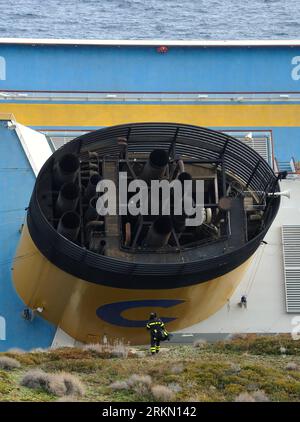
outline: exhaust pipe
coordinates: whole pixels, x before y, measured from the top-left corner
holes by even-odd
[[[96,193],[96,187],[99,181],[102,179],[100,175],[98,174],[93,174],[90,178],[87,186],[84,193],[84,200],[85,198],[88,202],[92,197],[94,197]]]
[[[150,247],[161,247],[166,246],[169,240],[171,234],[172,228],[172,222],[170,216],[161,216],[154,221],[151,226],[146,237],[145,246]]]
[[[174,215],[173,218],[173,222],[174,228],[177,233],[183,233],[186,227],[185,221],[186,219],[186,215],[184,214],[182,215]]]
[[[80,218],[79,216],[76,212],[72,211],[68,211],[63,214],[60,219],[58,224],[57,231],[58,233],[67,238],[70,240],[75,241],[77,238],[79,233],[80,227]]]
[[[164,175],[169,159],[167,152],[165,150],[155,149],[150,154],[148,160],[145,165],[139,177],[147,182],[152,180],[159,179]]]
[[[96,206],[98,198],[95,196],[89,200],[89,206],[85,213],[84,218],[84,223],[86,224],[91,221],[96,221],[99,219],[99,215],[97,211]]]
[[[62,187],[59,193],[56,203],[55,210],[57,215],[59,216],[63,214],[64,212],[74,210],[76,209],[79,198],[79,188],[76,184],[71,182],[72,183],[65,183]]]
[[[58,187],[65,183],[71,182],[75,181],[78,174],[80,164],[77,156],[69,153],[64,155],[58,160],[54,164],[53,170],[55,187],[56,186]]]
[[[185,172],[184,171],[180,173],[177,178],[178,178],[179,181],[183,184],[184,184],[184,181],[187,180],[192,180],[192,176],[189,174],[191,173]]]

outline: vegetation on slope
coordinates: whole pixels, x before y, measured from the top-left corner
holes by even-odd
[[[38,350],[26,354],[16,350],[0,354],[0,401],[147,401],[300,401],[300,341],[293,341],[289,335],[265,336],[248,335],[235,337],[230,340],[211,344],[201,341],[191,345],[170,345],[156,356],[150,356],[144,347],[131,349],[120,343],[116,346],[100,345],[92,345],[81,348],[64,348],[46,351]]]

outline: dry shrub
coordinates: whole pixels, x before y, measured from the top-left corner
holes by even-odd
[[[139,350],[133,347],[130,347],[128,351],[128,357],[134,358],[136,357],[140,358],[141,357],[146,357],[147,353],[147,352],[143,350]]]
[[[196,348],[202,349],[206,347],[207,345],[207,341],[204,339],[199,339],[195,341],[194,340],[193,346]]]
[[[113,357],[126,358],[128,357],[129,349],[129,345],[120,340],[116,340],[113,344],[113,346],[111,352]]]
[[[162,402],[166,402],[171,401],[174,399],[174,393],[171,389],[166,386],[160,385],[156,385],[151,388],[151,392],[155,400]]]
[[[30,388],[34,389],[41,388],[47,392],[57,396],[76,396],[74,395],[82,396],[84,393],[84,389],[83,385],[79,379],[75,376],[68,373],[49,374],[39,369],[34,369],[36,370],[31,370],[26,373],[21,380],[21,385]]]
[[[132,387],[139,385],[137,384],[144,385],[149,388],[150,388],[152,383],[152,379],[151,376],[147,375],[142,375],[134,374],[130,376],[131,377],[127,380],[127,384],[131,387]]]
[[[297,371],[299,368],[297,364],[298,363],[293,362],[289,362],[285,367],[286,370],[291,371]]]
[[[173,392],[176,393],[180,393],[182,391],[182,387],[177,383],[171,383],[166,386]]]
[[[170,352],[172,350],[170,348],[166,347],[162,347],[161,346],[160,351],[159,353],[164,355],[165,354]]]
[[[146,357],[146,352],[144,351],[137,351],[133,353],[131,352],[133,351],[129,351],[129,352],[128,356],[131,357],[143,358]]]
[[[127,381],[128,386],[135,391],[138,395],[143,397],[149,394],[151,387],[152,383],[152,379],[151,376],[147,375],[141,375],[133,374]]]
[[[270,401],[268,397],[264,391],[262,390],[259,390],[255,391],[251,394],[255,401],[256,402],[268,402]]]
[[[235,402],[255,402],[255,400],[249,393],[245,392],[240,394],[235,398]]]
[[[256,390],[250,394],[247,392],[239,394],[240,395],[236,397],[235,402],[268,402],[270,401],[268,397],[264,391],[262,390]]]
[[[20,382],[21,386],[22,386],[33,389],[41,388],[46,389],[49,383],[49,374],[48,374],[42,370],[38,369],[34,369],[27,372],[23,377]]]
[[[20,362],[13,358],[12,358],[5,356],[1,356],[0,359],[0,369],[10,370],[18,368],[20,368]]]
[[[61,360],[65,359],[76,360],[84,359],[88,356],[86,356],[86,350],[85,352],[82,348],[68,347],[64,347],[60,348],[56,348],[51,350],[51,358],[53,358],[53,360]]]
[[[199,392],[199,393],[192,395],[185,399],[186,402],[207,402],[211,401],[210,396],[203,392]]]
[[[181,363],[174,365],[170,368],[170,372],[173,374],[179,374],[183,372],[184,370],[184,365]]]
[[[247,383],[246,387],[248,391],[255,391],[259,389],[259,385],[257,383],[253,382],[248,384]]]
[[[241,366],[239,364],[231,363],[229,370],[226,372],[233,374],[238,374],[241,370]]]
[[[112,343],[107,342],[103,344],[99,343],[93,344],[88,344],[83,346],[83,350],[88,351],[99,356],[99,357],[106,358],[116,357],[121,358],[127,358],[130,350],[129,346],[130,345],[125,343],[121,340],[116,340]]]
[[[48,392],[54,395],[61,397],[67,395],[66,390],[66,386],[63,379],[59,374],[55,374],[51,375],[49,373],[46,387],[43,388]]]
[[[99,343],[100,344],[96,343],[97,344],[87,344],[83,346],[83,350],[84,350],[97,354],[102,354],[104,351],[104,345]]]
[[[133,388],[132,386],[133,391],[140,397],[141,397],[145,398],[150,392],[149,387],[145,384],[136,384]]]
[[[111,390],[125,390],[129,389],[129,387],[126,381],[116,381],[109,385],[109,388],[113,389]]]
[[[116,381],[109,385],[109,387],[113,390],[132,390],[136,392],[139,396],[144,397],[149,394],[151,390],[152,380],[151,376],[147,375],[143,375],[133,374],[126,380],[120,381]]]
[[[74,375],[64,372],[61,373],[57,375],[62,378],[65,385],[66,393],[66,395],[73,396],[83,396],[85,391],[84,387],[82,383],[79,378]]]

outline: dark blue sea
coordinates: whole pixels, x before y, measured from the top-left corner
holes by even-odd
[[[45,38],[118,39],[231,39],[291,39],[300,38],[300,0],[122,0],[0,0],[0,37]]]

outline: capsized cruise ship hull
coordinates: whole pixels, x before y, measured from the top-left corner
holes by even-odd
[[[55,324],[76,340],[84,342],[98,342],[104,335],[111,339],[122,338],[134,344],[143,344],[147,339],[145,328],[148,313],[156,308],[171,332],[183,329],[207,318],[218,310],[226,303],[241,280],[251,258],[271,224],[277,212],[280,200],[278,196],[267,200],[266,217],[260,230],[260,221],[253,232],[240,233],[244,228],[234,219],[238,216],[233,207],[230,212],[215,208],[214,213],[217,226],[211,225],[214,230],[224,231],[228,222],[231,234],[209,239],[209,244],[193,247],[182,244],[180,251],[169,243],[166,250],[159,248],[159,252],[139,246],[139,253],[134,247],[124,248],[115,245],[97,253],[81,246],[77,233],[74,242],[61,235],[58,228],[63,217],[57,222],[45,214],[52,206],[44,187],[55,183],[50,168],[55,169],[58,161],[64,157],[63,153],[81,149],[83,158],[87,153],[105,150],[116,146],[116,133],[128,132],[128,125],[98,131],[75,140],[57,152],[46,162],[37,179],[17,254],[25,259],[16,260],[13,271],[14,284],[18,293],[27,306],[40,312],[42,317]],[[248,168],[243,166],[242,177],[249,177],[244,183],[248,190],[265,184],[269,176],[271,193],[277,188],[277,179],[272,171],[253,150],[222,134],[202,128],[171,124],[132,124],[128,146],[134,156],[141,131],[154,137],[158,130],[167,132],[163,148],[168,148],[170,140],[169,133],[183,131],[182,139],[177,141],[177,150],[185,151],[185,142],[190,143],[191,154],[200,154],[197,163],[207,171],[207,163],[219,162],[219,154],[230,141],[227,168],[238,169],[238,164],[241,160],[234,150],[242,147],[244,154],[250,154]],[[202,146],[207,144],[206,139],[210,135],[215,141],[209,161],[201,159]],[[237,190],[229,201],[242,207],[242,221],[247,214],[244,208],[244,202],[235,197]],[[222,186],[224,172],[213,164],[214,171]],[[102,231],[102,239],[109,241],[109,232]],[[260,172],[256,174],[258,162],[262,162]],[[158,140],[162,145],[162,134]],[[223,184],[224,192],[229,189]],[[186,166],[191,161],[185,159]],[[232,179],[235,186],[238,181]],[[254,206],[250,212],[256,212]],[[136,164],[136,157],[131,161]],[[154,148],[152,144],[146,148]],[[197,164],[193,160],[191,166]],[[232,176],[228,176],[226,184]],[[251,235],[251,240],[245,239]]]
[[[145,317],[155,308],[163,318],[169,320],[167,328],[171,331],[176,331],[187,327],[206,319],[220,309],[228,300],[240,282],[247,268],[251,258],[233,270],[224,275],[205,282],[182,288],[154,290],[128,289],[115,288],[93,283],[89,283],[60,269],[47,260],[36,247],[31,238],[25,225],[17,252],[18,256],[26,255],[25,259],[19,260],[15,263],[13,273],[14,284],[17,292],[27,306],[33,309],[43,308],[42,317],[55,324],[72,337],[81,342],[99,342],[105,336],[111,339],[124,339],[133,344],[145,344],[149,340],[145,327],[146,322]]]
[[[291,199],[283,198],[279,213],[264,239],[267,243],[260,246],[242,281],[226,306],[206,320],[184,329],[184,333],[217,333],[253,332],[264,333],[289,332],[296,327],[300,304],[291,314],[286,293],[283,245],[281,235],[282,225],[299,227],[299,175],[293,174],[299,160],[299,91],[299,68],[300,40],[191,41],[163,41],[168,50],[166,54],[159,53],[160,41],[136,41],[0,39],[0,78],[1,94],[0,109],[1,155],[1,222],[0,239],[3,246],[0,250],[1,270],[0,323],[0,351],[15,347],[29,350],[36,347],[65,344],[63,332],[37,314],[33,321],[24,320],[21,315],[25,305],[15,292],[11,268],[24,258],[14,254],[20,238],[20,226],[23,222],[36,175],[44,161],[40,150],[54,144],[56,148],[80,134],[102,127],[134,121],[176,121],[210,127],[234,135],[256,149],[275,171],[287,169],[290,173],[287,180],[281,182],[281,190],[291,190]],[[248,295],[248,309],[242,309],[237,305],[243,293]],[[81,72],[76,72],[65,62],[78,64]],[[74,344],[73,339],[68,339],[68,344]],[[22,125],[22,137],[18,136]]]

